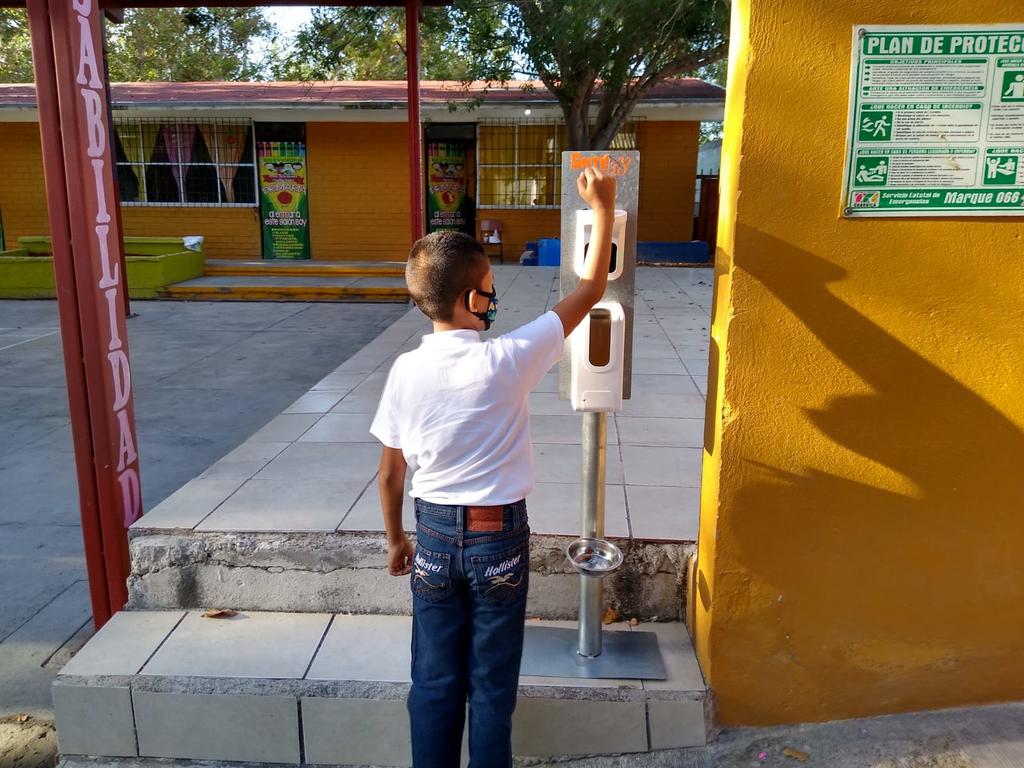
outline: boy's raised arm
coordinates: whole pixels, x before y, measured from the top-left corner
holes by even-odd
[[[611,251],[611,242],[615,208],[616,182],[614,177],[606,176],[598,169],[586,168],[577,180],[577,188],[582,198],[594,210],[594,221],[588,258],[584,261],[584,270],[576,289],[556,305],[552,310],[560,317],[566,338],[577,327],[603,295],[606,287]]]

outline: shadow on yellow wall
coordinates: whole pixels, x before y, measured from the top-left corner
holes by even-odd
[[[871,392],[831,396],[823,407],[802,409],[806,420],[832,443],[836,455],[821,463],[850,473],[846,476],[817,468],[783,469],[743,455],[723,468],[721,507],[731,512],[718,531],[718,554],[739,567],[718,573],[715,594],[719,621],[709,642],[716,646],[713,687],[730,722],[755,723],[819,719],[1024,697],[1024,431],[991,404],[829,290],[847,275],[842,267],[780,239],[739,224],[734,269],[754,277],[844,366],[861,378]],[[863,471],[864,462],[844,459],[851,451],[876,466],[874,472]],[[698,596],[708,611],[711,591],[698,582]],[[806,439],[786,431],[784,416],[776,439]],[[752,662],[760,667],[756,680],[744,674]],[[822,456],[819,435],[807,455]],[[713,346],[710,371],[718,371],[717,347]],[[712,426],[706,450],[716,451]]]

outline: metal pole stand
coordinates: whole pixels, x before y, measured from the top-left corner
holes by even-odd
[[[580,574],[578,630],[541,626],[528,626],[522,662],[522,675],[556,677],[635,679],[665,679],[666,675],[656,635],[652,633],[631,631],[604,632],[602,624],[603,604],[603,579],[623,565],[623,555],[619,547],[604,538],[607,412],[588,412],[583,414],[582,443],[582,536],[571,543],[566,550],[567,560]]]

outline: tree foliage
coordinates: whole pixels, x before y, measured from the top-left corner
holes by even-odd
[[[126,10],[124,24],[108,25],[110,75],[113,81],[187,81],[220,80],[237,81],[266,79],[267,62],[257,60],[253,55],[256,42],[271,38],[276,29],[264,16],[261,8],[141,8]]]
[[[537,76],[558,100],[566,120],[571,149],[606,149],[639,101],[658,83],[668,78],[691,74],[726,57],[729,3],[725,0],[510,0],[509,28]],[[597,96],[596,113],[591,115],[591,101]]]
[[[392,80],[406,78],[405,13],[403,8],[322,7],[313,9],[311,21],[299,30],[291,51],[274,66],[274,75],[280,79],[309,80]],[[512,58],[510,44],[496,33],[504,24],[501,4],[460,1],[449,7],[424,8],[420,31],[421,78],[429,80],[473,80],[498,75],[508,79],[513,73],[508,65]]]
[[[33,75],[27,17],[24,10],[13,8],[0,8],[0,82],[11,83],[25,83],[33,81]]]

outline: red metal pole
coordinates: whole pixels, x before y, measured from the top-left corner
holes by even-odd
[[[419,17],[421,0],[406,0],[406,44],[408,108],[410,194],[410,211],[412,238],[414,242],[424,235],[423,190],[423,163],[422,130],[420,119],[420,82]]]
[[[121,233],[114,212],[116,208],[106,100],[107,84],[102,65],[101,12],[97,0],[28,0],[36,73],[47,197],[50,210],[53,253],[80,488],[87,565],[94,602],[94,623],[99,627],[127,600],[128,552],[126,528],[141,515],[141,497],[123,295],[125,278],[116,252]],[[107,596],[106,608],[95,603],[104,588]]]
[[[75,266],[70,247],[71,240],[63,162],[51,31],[46,0],[27,0],[27,6],[36,88],[47,203],[61,332],[80,506],[80,512],[93,619],[97,628],[107,621],[112,614],[106,580],[99,516],[99,501],[93,467],[90,420],[83,362],[82,339],[74,272]]]

